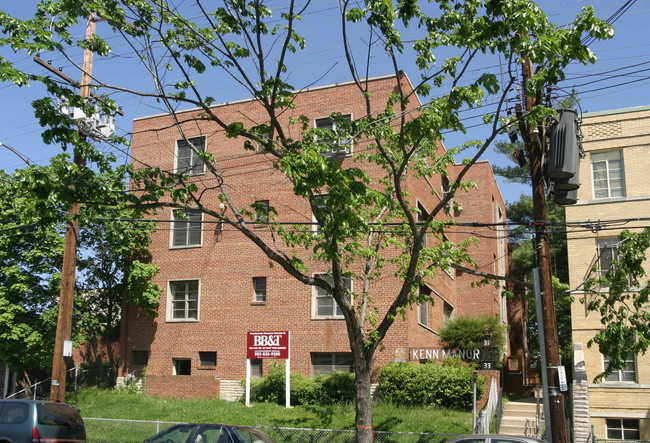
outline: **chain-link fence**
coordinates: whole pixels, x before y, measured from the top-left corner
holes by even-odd
[[[87,438],[89,443],[123,443],[140,442],[177,423],[171,422],[90,418],[84,418],[87,431]],[[350,443],[355,441],[355,433],[351,430],[339,430],[275,427],[257,427],[262,431],[266,433],[278,442],[297,443]],[[380,443],[445,443],[455,435],[453,434],[417,433],[376,431],[374,441]]]

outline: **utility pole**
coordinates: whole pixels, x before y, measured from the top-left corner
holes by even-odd
[[[65,398],[66,376],[67,370],[64,358],[64,343],[70,341],[71,337],[74,292],[77,246],[78,224],[77,217],[80,211],[80,202],[74,202],[69,211],[70,221],[67,223],[65,237],[57,327],[53,359],[52,378],[50,394],[50,400],[63,402]],[[84,100],[90,97],[90,87],[94,53],[90,49],[85,49],[80,87],[80,95]],[[90,42],[93,38],[96,28],[96,14],[92,13],[88,19],[86,31],[86,41]],[[73,163],[80,168],[84,167],[86,163],[83,155],[79,148],[75,148]],[[86,138],[79,122],[78,131],[80,135],[81,143],[85,142]]]
[[[551,435],[546,438],[551,443],[567,443],[565,408],[564,398],[559,389],[558,369],[560,365],[559,351],[552,280],[552,272],[550,256],[550,247],[547,229],[548,221],[542,159],[544,150],[544,125],[533,126],[525,122],[519,105],[517,115],[521,133],[525,143],[530,164],[532,183],[536,244],[539,270],[542,307],[542,319],[538,318],[538,322],[542,320],[546,343],[545,349],[539,350],[545,353],[547,367],[540,370],[546,371],[548,382],[550,417],[544,418],[551,423]],[[526,112],[530,112],[534,106],[541,104],[542,100],[541,91],[535,91],[535,97],[527,96],[526,91],[526,86],[533,73],[532,61],[528,57],[524,57],[523,70],[523,84]]]

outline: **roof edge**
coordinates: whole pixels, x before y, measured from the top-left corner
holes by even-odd
[[[355,83],[354,79],[349,81],[340,82],[297,90],[292,91],[297,94],[331,88],[350,85]],[[257,100],[254,98],[248,98],[246,99],[235,100],[212,105],[209,108],[217,108],[230,105],[244,103]],[[386,75],[371,77],[365,79],[361,79],[360,82],[385,80],[386,79],[393,78],[397,76],[395,73]],[[171,114],[168,112],[163,112],[163,113],[148,115],[134,118],[133,121],[138,121],[161,117]],[[177,111],[177,114],[199,111],[203,109],[198,107],[194,107],[188,109]],[[414,90],[413,85],[405,72],[401,71],[398,75],[402,75],[407,81],[412,89]]]
[[[591,112],[587,112],[582,114],[582,118],[598,117],[599,116],[611,115],[627,113],[646,111],[650,111],[650,105],[643,106],[633,107],[608,110]]]

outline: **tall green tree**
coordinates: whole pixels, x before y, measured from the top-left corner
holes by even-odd
[[[53,158],[48,166],[29,166],[10,175],[0,170],[0,215],[5,231],[0,240],[0,358],[14,370],[26,370],[38,367],[45,369],[51,366],[57,318],[66,213],[72,200],[79,196],[70,186],[72,164],[64,153]],[[102,378],[110,385],[114,382],[104,371],[99,336],[109,345],[117,337],[113,331],[119,319],[121,303],[130,301],[152,314],[156,313],[159,289],[150,282],[157,269],[150,264],[147,250],[150,225],[140,222],[118,222],[119,219],[140,219],[139,212],[130,205],[126,191],[126,168],[113,168],[109,158],[98,155],[101,160],[94,171],[86,171],[84,183],[91,191],[87,193],[79,218],[80,225],[78,266],[80,271],[76,282],[73,339],[89,343],[94,351],[90,360],[96,362]],[[116,358],[109,351],[108,366],[116,368]],[[124,294],[132,294],[128,301]]]
[[[430,299],[416,290],[421,281],[456,263],[472,263],[465,244],[452,244],[443,236],[448,223],[439,220],[453,194],[471,185],[462,181],[465,173],[512,120],[503,114],[504,103],[519,79],[518,60],[528,56],[538,68],[526,93],[561,80],[569,62],[594,63],[595,55],[580,42],[584,34],[603,39],[613,35],[610,25],[595,18],[593,8],[585,7],[570,27],[556,27],[535,3],[525,0],[441,0],[424,4],[416,0],[340,1],[340,47],[352,80],[365,103],[366,113],[350,121],[332,114],[337,130],[312,129],[306,117],[297,118],[288,129],[280,117],[292,109],[297,90],[318,80],[291,85],[292,73],[301,69],[294,55],[310,47],[298,30],[320,17],[309,14],[317,5],[288,1],[277,11],[271,11],[272,2],[224,0],[217,5],[195,0],[190,10],[183,0],[51,0],[40,2],[35,16],[25,21],[0,14],[0,22],[6,37],[0,41],[18,51],[67,53],[76,45],[91,49],[101,56],[106,56],[121,37],[140,64],[152,79],[152,88],[142,89],[122,77],[94,79],[96,89],[121,91],[157,99],[178,123],[184,119],[176,110],[185,105],[202,109],[201,119],[213,120],[232,137],[242,137],[248,150],[260,143],[265,155],[292,184],[295,196],[309,203],[321,228],[318,234],[304,226],[288,227],[270,220],[274,243],[269,243],[251,226],[255,208],[240,208],[223,172],[208,153],[198,152],[228,211],[224,213],[205,200],[203,190],[177,174],[149,167],[133,177],[142,191],[140,204],[167,205],[179,208],[195,207],[246,235],[274,263],[300,282],[331,292],[345,318],[355,371],[357,440],[372,441],[371,362],[388,330],[409,305]],[[447,176],[447,167],[461,148],[471,148],[463,170],[450,184],[450,191],[430,213],[418,216],[404,184],[409,177]],[[224,122],[210,105],[220,100],[211,86],[220,75],[232,76],[248,97],[255,99],[266,112],[266,121]],[[442,152],[437,145],[447,131],[466,132],[459,111],[479,106],[487,99],[495,100],[496,110],[485,115],[482,139]],[[380,68],[383,75],[390,68],[398,79],[403,71],[416,73],[415,92],[428,101],[413,112],[414,97],[397,82],[388,102],[379,103],[363,78],[375,75]],[[65,93],[74,106],[84,106],[89,114],[93,105],[82,103],[77,95],[47,79],[30,75],[1,59],[0,78],[19,84],[42,79],[53,94]],[[78,21],[84,22],[94,12],[114,29],[110,40],[94,36],[91,42],[78,41],[72,29]],[[339,149],[340,139],[369,142],[369,150],[354,155],[357,162],[348,167],[321,153]],[[374,283],[385,274],[397,275],[404,283],[394,294],[377,294]],[[500,85],[497,73],[484,70],[491,60],[506,60],[507,79]],[[39,109],[45,123],[60,126],[52,106]],[[541,107],[529,110],[526,118],[535,123],[552,111]],[[329,268],[329,278],[316,277],[308,263]],[[348,276],[363,282],[352,294],[346,283]],[[382,179],[372,182],[365,168],[383,171]],[[380,295],[389,305],[382,311],[374,302]],[[362,57],[352,50],[361,42],[367,44]],[[424,242],[427,234],[440,238],[436,245]],[[115,106],[110,100],[97,104],[106,110]],[[396,252],[392,259],[383,255],[387,247]],[[389,62],[378,68],[373,65],[380,57]]]
[[[551,197],[546,201],[549,225],[556,231],[549,234],[556,315],[558,334],[559,350],[562,360],[566,362],[572,361],[571,310],[572,295],[568,292],[569,286],[567,244],[566,235],[562,227],[565,221],[564,207],[555,203]],[[517,226],[509,231],[509,242],[518,245],[511,254],[513,276],[520,280],[532,283],[532,270],[536,265],[536,254],[530,227],[534,226],[533,209],[533,201],[530,195],[521,194],[519,200],[505,203],[509,222]],[[509,159],[510,163],[503,166],[493,166],[494,173],[510,182],[531,185],[530,169],[527,158],[523,157],[524,148],[520,142],[511,143],[502,141],[495,143],[495,151]],[[528,344],[533,353],[538,353],[539,347],[537,317],[534,296],[530,290],[527,294],[528,301]]]
[[[624,230],[618,237],[620,241],[610,268],[604,273],[599,272],[598,265],[594,266],[584,286],[586,295],[581,300],[589,311],[600,313],[602,328],[588,343],[589,348],[596,344],[602,354],[608,357],[610,362],[603,372],[595,377],[595,382],[601,381],[617,370],[626,369],[626,361],[629,354],[645,354],[650,344],[650,282],[647,278],[646,265],[648,251],[650,247],[650,227],[641,231],[635,232]]]

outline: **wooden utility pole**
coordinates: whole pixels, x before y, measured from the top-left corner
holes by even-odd
[[[52,378],[50,396],[50,400],[63,402],[65,398],[66,376],[67,370],[64,358],[64,343],[71,340],[72,319],[77,248],[78,222],[76,219],[80,211],[80,203],[75,201],[69,211],[70,220],[66,226],[60,294],[58,318],[53,359]],[[80,87],[80,95],[84,100],[90,97],[90,86],[94,52],[86,48],[84,52],[84,57]],[[89,43],[95,34],[96,24],[96,16],[93,12],[88,19],[86,31],[86,39]],[[86,165],[85,159],[80,149],[76,148],[74,154],[74,162],[80,169]],[[82,131],[81,122],[79,122],[78,130],[82,143],[85,142],[85,136]]]
[[[542,124],[538,127],[524,122],[518,114],[521,134],[526,145],[531,171],[536,243],[538,264],[540,272],[540,284],[542,304],[542,318],[537,321],[542,321],[547,346],[539,352],[545,352],[547,367],[540,370],[547,370],[548,381],[550,417],[544,419],[550,420],[552,431],[548,441],[554,443],[567,443],[565,408],[564,398],[559,389],[558,369],[560,365],[559,349],[556,322],[550,254],[550,246],[547,229],[548,225],[548,220],[542,160],[544,143],[544,128]],[[536,91],[535,97],[527,96],[526,91],[527,83],[532,76],[533,70],[532,62],[528,57],[524,57],[523,72],[523,84],[526,112],[530,112],[534,106],[541,104],[542,100],[542,91]]]

